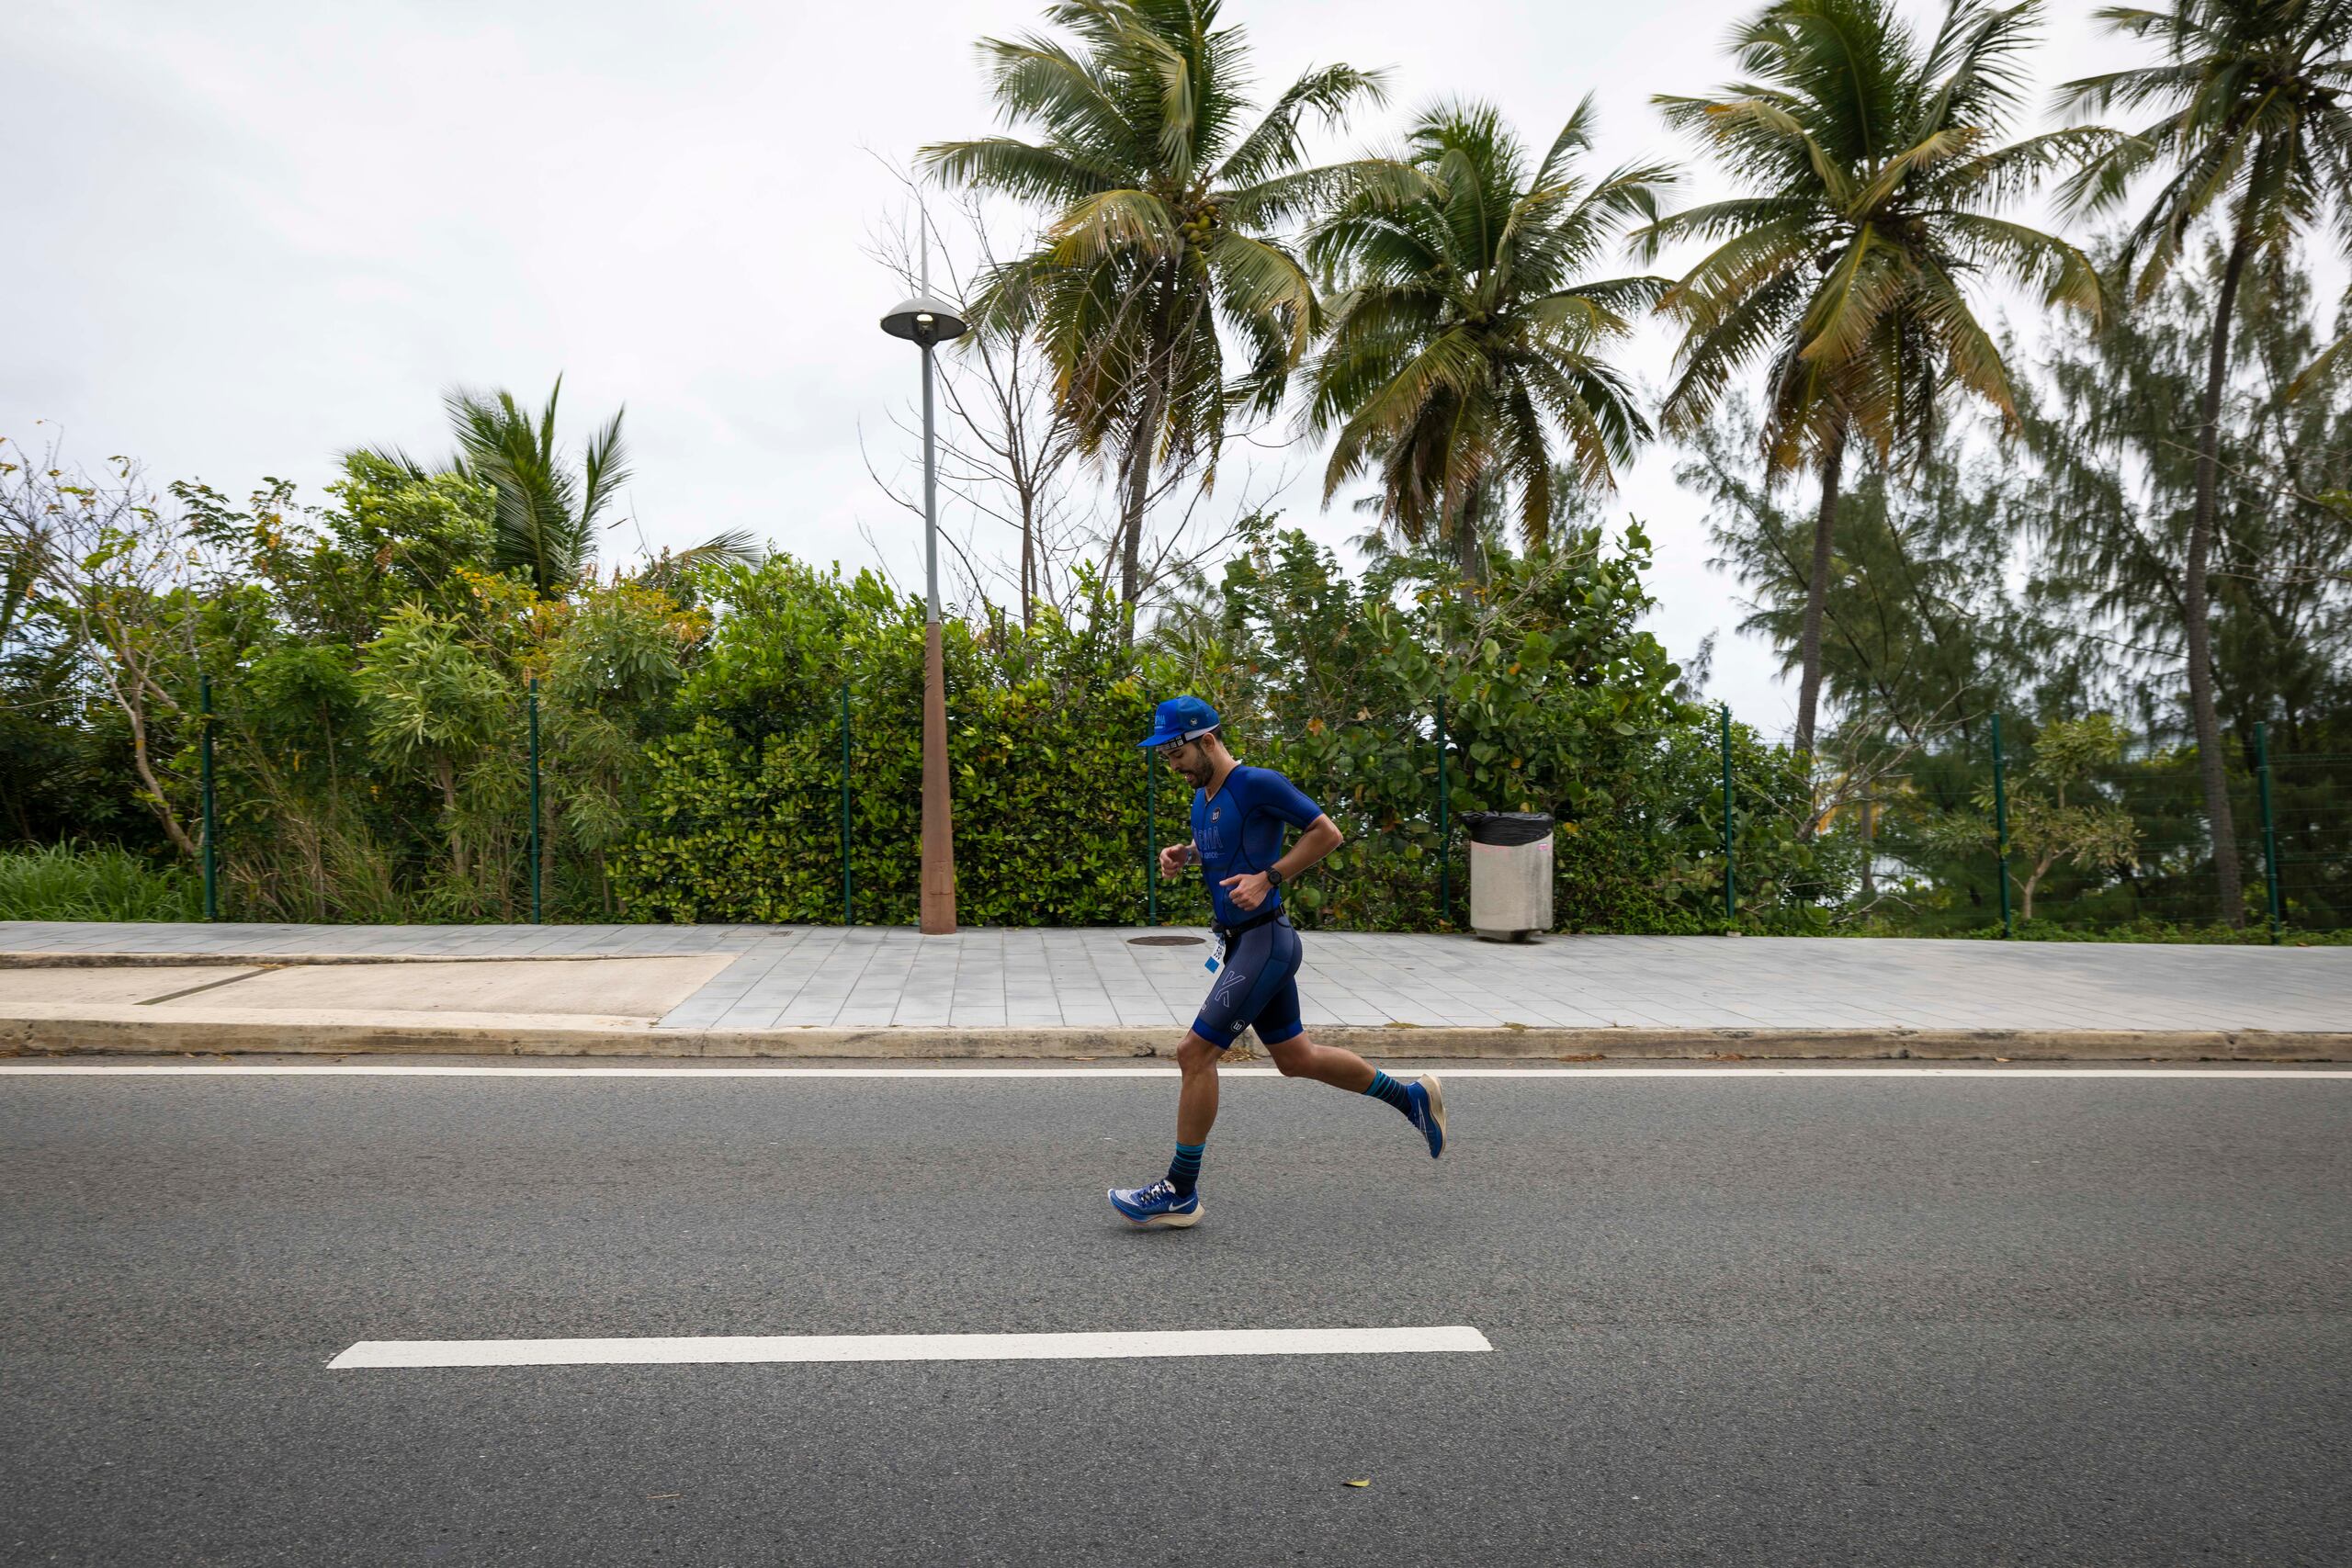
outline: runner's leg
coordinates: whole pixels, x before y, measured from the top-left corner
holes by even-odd
[[[1206,1138],[1216,1114],[1218,1095],[1217,1059],[1224,1047],[1196,1032],[1189,1032],[1176,1053],[1181,1074],[1176,1149],[1164,1180],[1132,1189],[1111,1188],[1108,1196],[1113,1207],[1130,1223],[1148,1228],[1188,1227],[1199,1220],[1201,1210],[1197,1189]]]
[[[1176,1055],[1182,1076],[1177,1120],[1177,1151],[1169,1174],[1180,1192],[1190,1192],[1197,1181],[1205,1142],[1216,1116],[1219,1094],[1218,1062],[1224,1049],[1196,1033],[1188,1033]]]
[[[1446,1137],[1442,1084],[1434,1075],[1425,1074],[1416,1082],[1399,1082],[1346,1049],[1315,1044],[1304,1034],[1295,980],[1301,954],[1296,933],[1284,927],[1274,927],[1287,936],[1287,950],[1276,938],[1277,962],[1286,963],[1285,977],[1281,986],[1268,988],[1264,1006],[1255,1018],[1253,1026],[1281,1074],[1286,1077],[1304,1077],[1383,1100],[1402,1113],[1424,1136],[1433,1158],[1440,1155]]]
[[[1296,940],[1291,931],[1288,948],[1271,940],[1272,927],[1253,928],[1233,942],[1211,991],[1176,1056],[1182,1076],[1177,1122],[1177,1148],[1168,1176],[1179,1194],[1188,1197],[1195,1188],[1208,1134],[1219,1106],[1218,1058],[1277,988],[1287,986],[1296,963]]]
[[[1309,1077],[1356,1093],[1364,1092],[1374,1080],[1375,1070],[1360,1056],[1345,1049],[1314,1044],[1304,1033],[1295,976],[1303,958],[1303,948],[1296,931],[1278,921],[1267,928],[1271,965],[1283,970],[1282,982],[1267,987],[1263,1002],[1251,1021],[1260,1041],[1283,1076]]]
[[[1267,974],[1269,950],[1253,930],[1234,944],[1191,1030],[1176,1053],[1182,1077],[1177,1120],[1177,1145],[1167,1178],[1180,1197],[1189,1199],[1195,1190],[1207,1137],[1216,1116],[1219,1094],[1218,1058],[1248,1022],[1252,1006],[1281,976]]]
[[[1343,1048],[1315,1044],[1303,1032],[1277,1043],[1268,1043],[1265,1049],[1283,1076],[1306,1077],[1358,1094],[1367,1092],[1377,1073],[1363,1057]]]

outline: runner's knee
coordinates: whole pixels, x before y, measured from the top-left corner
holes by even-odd
[[[1188,1033],[1176,1054],[1177,1063],[1182,1072],[1189,1074],[1204,1071],[1214,1071],[1223,1053],[1222,1049],[1196,1033]]]
[[[1280,1074],[1284,1077],[1309,1076],[1314,1048],[1302,1037],[1294,1037],[1278,1044],[1269,1045],[1267,1050]]]

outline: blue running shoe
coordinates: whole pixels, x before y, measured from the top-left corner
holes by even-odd
[[[1193,1225],[1201,1216],[1202,1207],[1197,1191],[1179,1198],[1170,1181],[1164,1179],[1153,1184],[1131,1190],[1110,1189],[1109,1201],[1121,1215],[1137,1226],[1145,1228],[1182,1228]]]
[[[1425,1134],[1431,1158],[1440,1157],[1446,1141],[1446,1122],[1441,1082],[1434,1075],[1425,1074],[1407,1087],[1407,1092],[1413,1104],[1410,1119],[1413,1125]]]

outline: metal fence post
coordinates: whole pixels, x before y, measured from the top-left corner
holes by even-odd
[[[1733,780],[1729,705],[1719,704],[1723,806],[1723,831],[1724,861],[1724,917],[1728,925],[1736,923],[1736,887]]]
[[[1159,769],[1158,760],[1148,748],[1142,750],[1147,769],[1147,848],[1146,873],[1148,905],[1148,925],[1157,927],[1157,897],[1156,784]]]
[[[542,820],[539,733],[538,677],[529,678],[527,697],[529,746],[530,862],[531,917],[534,925],[542,923]]]
[[[841,685],[841,721],[842,758],[840,800],[843,926],[854,924],[854,897],[851,858],[851,799],[850,795],[851,735],[850,682],[845,677]]]
[[[2271,944],[2277,945],[2280,939],[2282,900],[2272,805],[2271,776],[2267,750],[2267,724],[2257,720],[2255,728],[2260,808],[2262,818],[2270,938]]]
[[[1438,754],[1438,824],[1440,874],[1440,922],[1451,921],[1449,806],[1447,778],[1447,743],[1442,693],[1440,689],[1435,697],[1436,736]]]
[[[213,710],[210,677],[208,673],[200,675],[200,725],[202,842],[202,894],[205,920],[211,921],[219,919],[217,875],[217,817],[213,747]]]
[[[2006,821],[2005,761],[2001,739],[2000,716],[1996,712],[1991,716],[1991,738],[1994,769],[1994,782],[2000,908],[2005,940],[2014,937],[2014,930],[2009,886],[2008,853]]]

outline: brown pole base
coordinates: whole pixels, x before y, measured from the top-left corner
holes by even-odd
[[[954,934],[957,930],[944,689],[944,659],[940,624],[935,619],[926,625],[920,930],[925,935]]]

